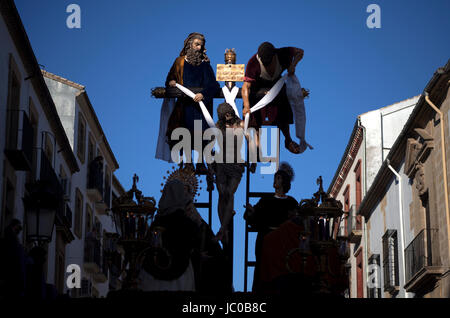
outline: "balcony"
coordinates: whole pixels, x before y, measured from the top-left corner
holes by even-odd
[[[361,239],[362,233],[362,225],[361,216],[356,214],[357,211],[355,205],[352,205],[348,213],[348,217],[347,221],[349,242],[352,243],[359,243]]]
[[[348,240],[348,236],[346,232],[345,221],[348,217],[348,212],[346,212],[344,211],[342,216],[339,221],[339,226],[336,233],[336,238],[342,240]]]
[[[102,263],[100,268],[99,272],[95,273],[93,277],[95,282],[100,283],[105,283],[108,279],[108,262],[107,257],[105,252],[103,251]]]
[[[7,127],[6,139],[5,154],[14,169],[20,171],[29,171],[32,169],[33,155],[34,132],[27,114],[22,110],[7,110],[7,122],[6,129]]]
[[[435,253],[437,253],[436,242],[439,242],[438,231],[437,229],[423,229],[408,246],[405,250],[406,270],[406,281],[405,288],[407,292],[421,293],[420,291],[430,285],[434,284],[440,275],[444,273],[447,270],[440,264],[440,260]]]
[[[103,201],[103,164],[100,162],[94,159],[89,165],[88,183],[87,188],[87,194],[90,200],[95,203]]]
[[[100,215],[104,215],[107,214],[107,210],[108,208],[107,204],[103,201],[99,201],[95,203],[95,208],[96,212]]]
[[[56,230],[62,234],[66,242],[70,243],[75,238],[71,230],[72,224],[72,212],[69,205],[63,201],[61,199],[61,206],[59,206],[56,212],[55,222],[56,228]]]
[[[100,215],[105,215],[110,207],[110,201],[111,191],[111,187],[107,184],[105,179],[105,189],[103,193],[103,197],[101,201],[99,201],[95,202],[95,208],[96,212]]]
[[[63,197],[63,188],[54,169],[50,160],[47,156],[44,151],[41,150],[41,159],[39,179],[47,188],[51,192],[58,196],[62,201]]]
[[[95,238],[91,238],[87,237],[85,240],[84,253],[84,270],[89,273],[95,274],[99,272],[101,267],[100,257],[101,255],[101,245],[100,240]]]
[[[44,186],[47,191],[55,195],[57,201],[56,204],[57,208],[56,213],[56,221],[58,221],[58,215],[61,222],[60,225],[67,225],[68,221],[66,215],[66,210],[63,199],[63,188],[53,167],[51,162],[47,156],[44,151],[40,150],[41,152],[41,156],[39,178],[40,183]],[[70,226],[71,224],[71,215],[70,217]],[[71,211],[67,213],[71,214]]]
[[[63,202],[61,207],[57,209],[56,216],[56,224],[60,226],[64,226],[70,229],[72,226],[72,212],[69,205],[68,204]]]

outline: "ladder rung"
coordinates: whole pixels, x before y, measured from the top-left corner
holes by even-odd
[[[249,192],[249,197],[266,197],[270,196],[274,194],[273,192]]]
[[[256,261],[247,261],[247,267],[254,267],[256,265]]]
[[[194,206],[197,208],[209,208],[210,206],[210,204],[206,202],[198,202],[194,203]]]

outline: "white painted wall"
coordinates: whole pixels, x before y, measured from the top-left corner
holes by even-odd
[[[402,188],[402,198],[403,220],[405,243],[402,249],[401,238],[400,220],[399,182],[392,173],[391,175],[390,182],[386,190],[384,203],[380,197],[380,200],[372,212],[368,222],[369,231],[368,236],[369,239],[368,244],[370,254],[379,254],[381,264],[383,264],[383,255],[382,238],[387,230],[396,230],[398,239],[399,282],[400,290],[396,298],[405,298],[406,291],[403,287],[405,283],[404,278],[404,274],[405,270],[401,263],[405,264],[404,259],[405,255],[403,251],[413,238],[410,229],[409,207],[412,197],[412,189],[408,182],[408,178],[403,172],[404,164],[403,162],[398,172],[401,176]],[[381,290],[384,298],[383,285],[384,287],[384,273],[381,269]],[[414,294],[409,294],[410,297]]]
[[[403,128],[413,109],[419,99],[419,95],[415,97],[372,111],[360,115],[361,125],[365,127],[366,135],[366,158],[368,158],[366,163],[367,171],[367,189],[369,189],[377,173],[388,153]]]
[[[95,209],[96,202],[92,202],[87,195],[87,178],[89,166],[88,158],[88,139],[90,134],[94,137],[95,143],[95,151],[100,148],[100,142],[95,133],[96,129],[88,124],[90,123],[89,117],[93,115],[85,112],[75,97],[79,90],[64,83],[44,77],[56,106],[63,125],[70,141],[75,155],[78,144],[78,120],[81,113],[86,122],[86,140],[85,144],[86,148],[85,161],[83,164],[76,155],[77,161],[81,171],[72,177],[72,198],[73,206],[72,210],[74,215],[75,209],[74,205],[75,197],[75,189],[78,188],[83,195],[84,202],[83,209],[83,221],[82,225],[83,229],[81,239],[75,236],[75,240],[70,243],[67,247],[66,254],[66,264],[78,264],[82,270],[82,276],[91,279],[100,296],[106,296],[108,291],[108,281],[104,283],[97,283],[92,280],[91,274],[83,272],[85,227],[86,209],[86,202],[90,205],[94,216],[102,223],[102,229],[108,232],[115,232],[115,228],[111,216],[98,214]],[[113,162],[107,160],[111,158],[99,150],[104,159],[105,165],[109,167],[110,172],[110,177],[109,184],[112,185]],[[106,168],[103,172],[106,173]]]
[[[363,127],[363,140],[349,172],[343,183],[341,188],[335,198],[344,204],[344,198],[343,194],[347,186],[350,185],[350,206],[356,205],[356,187],[355,174],[354,170],[357,163],[361,158],[362,200],[369,189],[390,149],[396,140],[413,109],[420,97],[418,96],[375,110],[359,115],[360,122]],[[350,247],[351,254],[349,262],[351,266],[350,296],[356,297],[356,259],[353,253],[356,252],[354,243]],[[366,275],[368,257],[370,257],[370,247],[368,252],[363,250],[364,267],[364,294],[366,298],[367,294],[366,286]],[[365,242],[363,233],[360,245],[364,247]],[[405,196],[410,199],[411,195]],[[381,235],[377,240],[381,240]]]

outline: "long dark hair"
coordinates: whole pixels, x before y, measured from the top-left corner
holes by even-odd
[[[236,123],[240,123],[241,119],[237,116],[236,115],[234,110],[231,105],[225,102],[225,103],[220,104],[217,109],[217,111],[219,119],[216,124],[216,127],[223,131],[225,131],[227,122],[225,118],[226,113],[231,113],[233,117],[230,122],[227,123],[231,125],[232,125]]]
[[[288,193],[291,187],[291,183],[294,177],[294,171],[292,167],[286,162],[282,162],[277,172],[276,172],[274,178],[278,175],[280,175],[282,179],[282,186],[285,193]]]
[[[180,56],[186,56],[187,54],[188,49],[190,48],[194,39],[199,39],[203,41],[202,49],[201,49],[203,53],[203,60],[208,61],[209,61],[208,56],[207,58],[205,46],[206,44],[206,40],[203,34],[195,32],[191,33],[190,33],[186,39],[185,39],[183,48],[180,52]]]

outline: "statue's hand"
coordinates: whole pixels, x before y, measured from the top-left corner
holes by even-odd
[[[203,100],[204,96],[200,93],[198,93],[193,97],[195,98],[193,98],[195,102],[199,102]]]
[[[171,80],[170,82],[169,80],[169,86],[174,87],[176,86],[176,81],[175,80]]]
[[[250,113],[250,108],[249,106],[245,106],[244,104],[243,113],[243,117],[245,117],[247,113]]]

